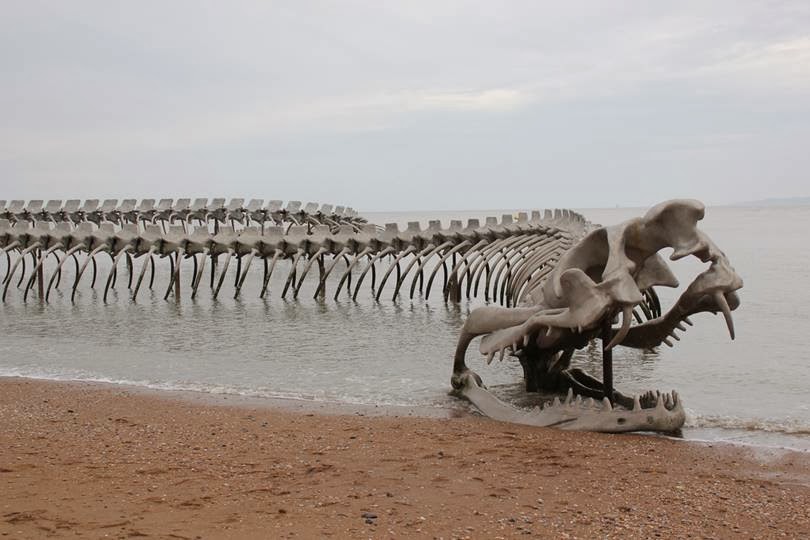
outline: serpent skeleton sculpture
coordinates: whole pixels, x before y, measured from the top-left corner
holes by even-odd
[[[150,267],[149,289],[154,285],[156,255],[170,261],[169,283],[163,298],[180,298],[181,261],[192,259],[190,298],[197,297],[207,259],[210,263],[212,297],[219,295],[232,258],[237,260],[233,291],[238,298],[254,258],[263,259],[264,268],[259,296],[265,297],[274,269],[283,261],[289,261],[281,296],[297,298],[308,273],[317,262],[318,275],[314,298],[325,298],[328,277],[343,260],[343,273],[331,279],[336,300],[346,284],[346,295],[355,299],[368,273],[373,297],[378,301],[390,280],[393,300],[407,291],[412,299],[417,287],[427,300],[440,269],[444,301],[459,302],[464,293],[496,304],[472,309],[463,326],[455,354],[451,382],[454,394],[469,400],[485,415],[498,420],[540,426],[611,432],[679,430],[686,418],[678,393],[649,392],[633,398],[613,389],[611,379],[601,381],[570,364],[574,352],[601,338],[606,362],[613,346],[648,349],[680,339],[674,331],[685,330],[690,315],[707,312],[723,314],[732,339],[735,334],[731,312],[738,307],[742,281],[723,252],[696,226],[706,210],[698,200],[672,200],[653,207],[644,216],[610,227],[595,227],[579,214],[566,210],[525,213],[468,222],[453,221],[446,230],[435,220],[424,231],[416,221],[401,232],[396,224],[372,225],[350,208],[272,201],[265,207],[262,200],[233,199],[226,207],[225,199],[162,200],[155,206],[155,200],[103,201],[62,201],[0,202],[0,249],[6,256],[6,273],[1,283],[3,303],[15,280],[25,302],[36,284],[40,302],[48,302],[52,289],[60,284],[63,266],[73,259],[72,303],[86,269],[92,264],[92,288],[96,281],[96,256],[105,252],[112,260],[102,296],[106,304],[109,290],[115,287],[120,259],[125,258],[132,297],[135,301]],[[567,395],[563,404],[558,397],[544,407],[526,411],[502,402],[487,390],[480,377],[466,366],[465,355],[471,341],[481,335],[480,350],[490,363],[495,355],[516,357],[522,365],[527,392]],[[664,314],[655,287],[677,287],[679,283],[658,251],[671,247],[671,261],[692,255],[710,266],[690,283],[672,308]],[[46,279],[45,266],[50,255],[56,260],[50,278]],[[388,267],[377,280],[377,267],[388,258]],[[25,257],[33,262],[27,282]]]

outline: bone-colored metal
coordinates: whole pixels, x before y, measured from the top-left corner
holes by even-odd
[[[181,300],[180,271],[183,259],[194,263],[189,297],[198,296],[207,259],[211,265],[211,296],[219,297],[232,259],[236,259],[233,294],[236,299],[259,265],[263,269],[259,296],[264,297],[276,266],[287,265],[281,297],[291,290],[294,300],[309,282],[316,298],[324,298],[329,279],[336,281],[335,300],[347,283],[348,296],[356,301],[364,283],[373,290],[371,298],[379,302],[387,282],[394,279],[393,300],[408,277],[412,299],[418,285],[428,300],[434,280],[442,273],[444,301],[458,302],[465,288],[468,297],[481,295],[506,307],[492,305],[474,310],[466,321],[458,345],[452,381],[455,389],[491,416],[542,425],[547,421],[503,412],[505,405],[489,398],[478,377],[464,365],[463,354],[473,337],[484,335],[479,349],[487,358],[516,356],[524,367],[528,388],[541,382],[544,373],[555,373],[584,397],[595,397],[599,381],[569,366],[573,351],[597,337],[602,320],[617,317],[618,327],[610,331],[608,346],[652,347],[673,343],[690,314],[706,311],[722,314],[733,338],[732,312],[740,303],[734,291],[743,285],[725,256],[695,224],[703,217],[704,207],[696,201],[669,201],[653,208],[645,216],[616,226],[594,228],[580,214],[567,210],[537,210],[467,222],[452,221],[446,229],[436,220],[425,229],[415,221],[402,230],[393,223],[382,227],[368,223],[351,207],[277,200],[231,199],[212,199],[170,199],[118,200],[58,201],[13,201],[0,204],[0,248],[4,256],[3,299],[10,293],[15,279],[25,302],[40,272],[53,272],[39,300],[47,302],[69,258],[77,266],[70,299],[78,302],[82,275],[91,266],[95,284],[96,256],[106,252],[114,262],[106,277],[103,298],[109,302],[121,259],[126,260],[134,301],[150,267],[149,287],[154,283],[157,257],[172,267],[164,298]],[[664,398],[664,412],[654,412],[652,426],[645,420],[656,404],[649,395],[641,398],[638,419],[624,415],[621,427],[599,423],[596,418],[613,418],[635,405],[633,399],[617,392],[617,407],[567,416],[543,412],[542,418],[556,418],[570,429],[630,430],[670,428],[677,423],[679,400]],[[691,254],[712,265],[686,289],[674,309],[663,315],[654,287],[678,285],[658,252],[665,247],[673,248],[672,261]],[[317,263],[318,278],[305,279]],[[136,281],[133,265],[141,264]]]
[[[685,417],[678,397],[631,399],[614,391],[620,406],[612,407],[609,400],[601,410],[575,408],[564,412],[553,406],[550,411],[522,412],[498,400],[485,389],[479,376],[465,365],[465,352],[474,337],[483,336],[479,349],[490,361],[497,354],[502,360],[506,352],[520,359],[529,391],[548,385],[561,385],[592,398],[607,393],[596,379],[569,366],[572,352],[600,336],[600,329],[607,324],[605,352],[618,345],[640,348],[674,344],[669,339],[691,314],[702,312],[723,313],[732,340],[735,336],[731,311],[740,305],[736,291],[744,285],[724,254],[696,225],[706,212],[702,203],[692,200],[672,200],[653,207],[643,216],[615,226],[593,229],[570,247],[564,244],[576,239],[577,229],[569,225],[583,222],[577,213],[555,209],[552,223],[561,229],[556,241],[546,247],[544,240],[509,238],[496,243],[481,259],[493,265],[493,272],[488,272],[485,294],[494,271],[493,295],[501,281],[500,298],[517,299],[520,307],[506,308],[491,306],[475,309],[466,320],[457,346],[451,382],[457,393],[473,402],[486,415],[507,421],[573,429],[608,431],[654,430],[673,431],[682,427]],[[690,284],[670,311],[662,315],[658,306],[649,307],[651,300],[657,304],[656,286],[677,287],[677,280],[657,253],[664,248],[673,248],[672,261],[691,254],[711,265]],[[649,320],[633,326],[633,311],[640,306]],[[558,245],[567,249],[549,271],[549,263]],[[619,328],[609,329],[610,322],[619,314]],[[500,222],[505,228],[510,226],[509,215]],[[500,276],[506,266],[517,266],[507,271],[504,280]],[[518,216],[519,226],[529,219]]]
[[[500,400],[478,383],[472,374],[467,373],[459,380],[463,387],[458,391],[487,416],[499,421],[542,427],[553,427],[565,430],[610,432],[615,433],[637,431],[653,431],[674,432],[681,428],[685,421],[685,413],[681,401],[676,392],[666,399],[671,405],[665,406],[665,397],[661,396],[654,407],[642,408],[636,397],[635,403],[639,405],[630,409],[613,408],[608,400],[598,403],[568,399],[563,403],[556,399],[542,408],[538,406],[530,410],[521,410]]]

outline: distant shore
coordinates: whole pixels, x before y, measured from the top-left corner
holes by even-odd
[[[723,445],[706,445],[646,436],[573,433],[504,424],[476,417],[423,417],[422,412],[364,407],[334,410],[327,404],[282,404],[264,400],[143,391],[95,383],[71,383],[0,377],[0,480],[2,487],[0,535],[15,539],[85,535],[119,537],[143,536],[205,538],[424,537],[428,538],[599,537],[616,534],[624,538],[675,537],[805,537],[810,535],[810,456],[806,453],[765,453]]]

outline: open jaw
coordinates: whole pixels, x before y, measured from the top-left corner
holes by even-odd
[[[736,336],[731,312],[741,304],[736,291],[744,285],[724,254],[696,225],[706,212],[701,202],[679,199],[657,205],[640,218],[591,231],[563,256],[546,280],[522,295],[520,308],[487,306],[474,310],[466,320],[457,345],[451,382],[455,394],[469,400],[486,416],[508,422],[564,429],[610,432],[643,431],[675,432],[685,423],[684,407],[677,393],[648,392],[640,396],[627,396],[613,388],[610,374],[604,382],[570,365],[573,352],[600,338],[606,367],[610,366],[612,348],[616,346],[647,349],[681,340],[676,331],[685,331],[692,315],[705,312],[722,314],[732,340]],[[522,364],[527,392],[557,393],[567,398],[527,411],[502,402],[487,390],[480,377],[466,366],[465,353],[471,341],[481,335],[480,351],[490,363],[494,357],[515,356]],[[671,247],[671,261],[691,255],[710,265],[688,285],[671,310],[663,314],[655,286],[677,287],[679,283],[658,251]]]

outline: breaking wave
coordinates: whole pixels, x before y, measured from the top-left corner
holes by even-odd
[[[0,376],[48,380],[98,383],[138,387],[162,391],[172,391],[241,396],[254,398],[287,399],[320,403],[338,403],[348,405],[370,405],[469,410],[457,400],[442,392],[421,395],[410,400],[399,400],[390,396],[368,394],[362,397],[326,391],[306,392],[296,392],[258,386],[191,381],[169,381],[107,377],[100,374],[74,369],[52,369],[12,367],[0,368]],[[744,418],[729,416],[702,414],[688,409],[685,428],[689,430],[688,439],[699,441],[721,441],[759,446],[783,446],[787,448],[809,450],[810,446],[810,425],[805,421],[788,417],[783,419],[765,418]],[[503,396],[508,401],[515,401],[509,396]]]
[[[456,406],[458,400],[449,397],[443,393],[434,399],[409,401],[392,399],[386,399],[381,396],[370,396],[366,399],[334,392],[306,392],[288,391],[259,387],[228,384],[217,384],[189,381],[164,381],[107,377],[75,370],[44,370],[38,369],[0,368],[0,377],[11,377],[62,382],[95,383],[124,386],[171,392],[186,392],[255,398],[305,401],[319,403],[330,403],[365,406],[372,405],[400,407],[439,408],[465,408]]]
[[[791,418],[783,419],[750,419],[727,416],[697,414],[691,411],[687,416],[686,428],[716,428],[741,430],[754,432],[758,431],[772,433],[779,433],[793,435],[810,435],[810,424],[800,420]]]

